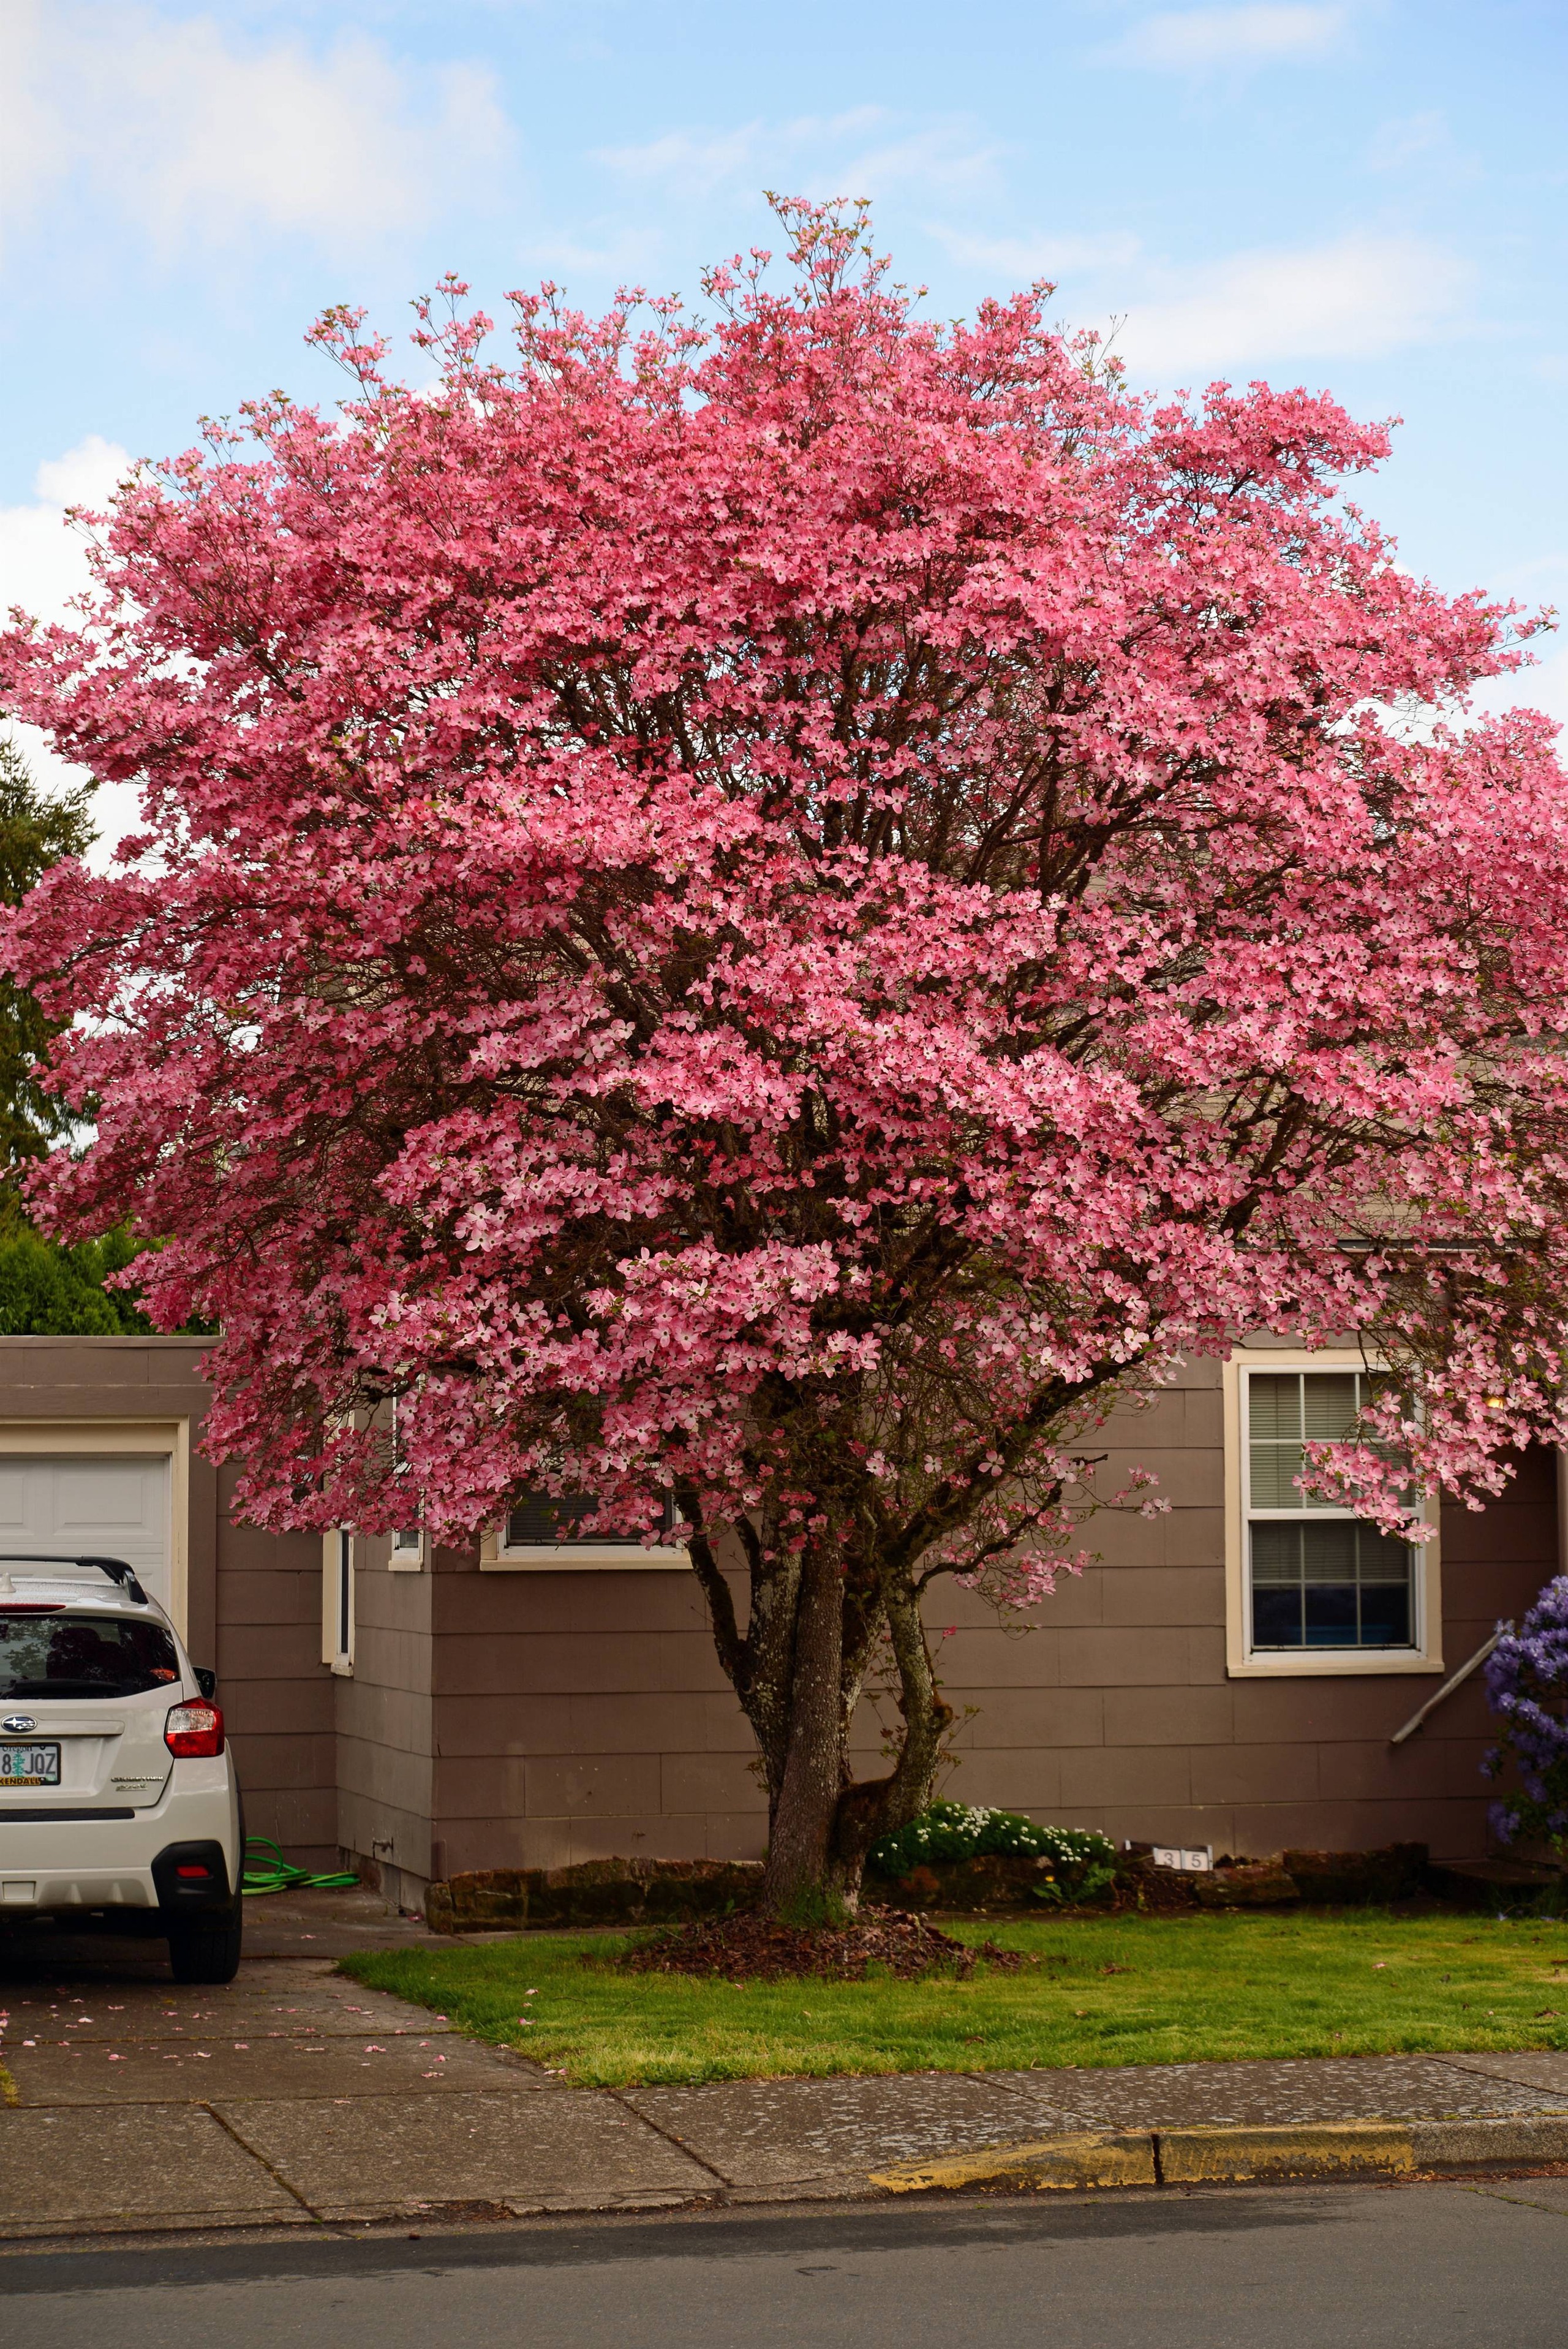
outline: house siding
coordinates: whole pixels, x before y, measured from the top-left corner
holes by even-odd
[[[1027,1615],[1000,1618],[978,1594],[939,1582],[926,1609],[939,1674],[956,1717],[944,1793],[1132,1839],[1212,1844],[1219,1850],[1253,1855],[1295,1846],[1358,1848],[1412,1838],[1456,1859],[1484,1851],[1489,1790],[1479,1767],[1491,1736],[1480,1677],[1446,1702],[1418,1736],[1394,1749],[1387,1738],[1440,1683],[1441,1674],[1232,1680],[1226,1671],[1222,1429],[1220,1363],[1198,1360],[1150,1402],[1107,1424],[1099,1489],[1113,1494],[1138,1464],[1155,1471],[1166,1511],[1104,1510],[1085,1527],[1093,1559]],[[767,1814],[748,1731],[718,1668],[696,1583],[670,1573],[480,1573],[473,1559],[441,1554],[433,1620],[436,1830],[447,1868],[562,1865],[607,1856],[749,1857],[763,1850]],[[1449,1671],[1480,1645],[1500,1616],[1519,1616],[1558,1565],[1555,1464],[1544,1451],[1524,1459],[1506,1497],[1478,1515],[1452,1506],[1442,1511],[1444,1652]],[[862,1704],[854,1738],[858,1770],[875,1771],[881,1738],[873,1707]]]
[[[89,1449],[94,1420],[190,1419],[189,1622],[192,1654],[215,1663],[253,1831],[274,1837],[293,1859],[322,1867],[346,1854],[409,1906],[428,1878],[471,1868],[560,1865],[604,1856],[749,1857],[762,1851],[767,1815],[748,1730],[718,1667],[696,1579],[671,1570],[492,1572],[448,1549],[418,1574],[389,1571],[385,1541],[360,1546],[354,1674],[336,1676],[321,1661],[321,1548],[317,1536],[268,1536],[234,1519],[232,1470],[211,1468],[193,1450],[206,1405],[198,1343],[185,1340],[0,1339],[0,1420],[72,1422]],[[1259,1854],[1298,1844],[1355,1849],[1408,1837],[1456,1859],[1484,1850],[1489,1790],[1479,1769],[1491,1734],[1479,1675],[1398,1750],[1387,1738],[1439,1684],[1436,1674],[1230,1679],[1226,1668],[1222,1396],[1219,1364],[1197,1361],[1140,1411],[1119,1413],[1104,1430],[1103,1489],[1113,1492],[1135,1463],[1158,1473],[1163,1514],[1105,1511],[1085,1528],[1091,1560],[1026,1616],[998,1618],[978,1595],[941,1581],[927,1608],[938,1673],[955,1714],[944,1793],[1126,1837]],[[1449,1671],[1476,1651],[1499,1617],[1519,1617],[1559,1564],[1556,1467],[1544,1452],[1528,1455],[1504,1497],[1480,1513],[1442,1511],[1443,1656]],[[854,1725],[857,1770],[875,1773],[882,1739],[874,1703],[865,1703]]]
[[[765,1801],[748,1764],[755,1747],[717,1662],[696,1578],[666,1570],[490,1573],[459,1554],[439,1551],[434,1576],[435,1802],[446,1868],[563,1865],[599,1857],[718,1857],[755,1855],[765,1837]]]
[[[366,1563],[356,1573],[355,1671],[335,1680],[337,1766],[336,1841],[399,1905],[415,1906],[432,1873],[434,1751],[431,1682],[434,1650],[431,1636],[433,1577],[427,1573],[391,1572],[387,1566],[387,1542],[364,1543]]]

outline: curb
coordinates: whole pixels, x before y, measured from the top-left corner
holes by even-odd
[[[871,2186],[896,2194],[983,2189],[1038,2190],[1403,2177],[1450,2170],[1539,2166],[1568,2162],[1568,2112],[1494,2119],[1378,2120],[1262,2127],[1216,2127],[1071,2134],[898,2164],[868,2177]]]
[[[894,2193],[995,2187],[1006,2189],[1068,2189],[1101,2186],[1153,2186],[1160,2182],[1151,2132],[1063,2134],[1050,2138],[900,2164],[870,2177],[868,2183]]]

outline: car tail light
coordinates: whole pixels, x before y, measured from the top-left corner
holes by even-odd
[[[202,1700],[172,1707],[167,1716],[164,1742],[175,1757],[212,1757],[223,1753],[224,1731],[222,1713],[217,1706]]]

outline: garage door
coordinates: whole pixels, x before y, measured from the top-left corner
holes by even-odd
[[[36,1456],[4,1454],[0,1456],[0,1552],[93,1553],[122,1558],[133,1567],[151,1595],[170,1606],[170,1462],[166,1456],[55,1455]]]

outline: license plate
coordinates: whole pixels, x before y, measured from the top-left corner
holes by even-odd
[[[0,1785],[55,1785],[60,1783],[60,1746],[57,1744],[0,1745]]]

